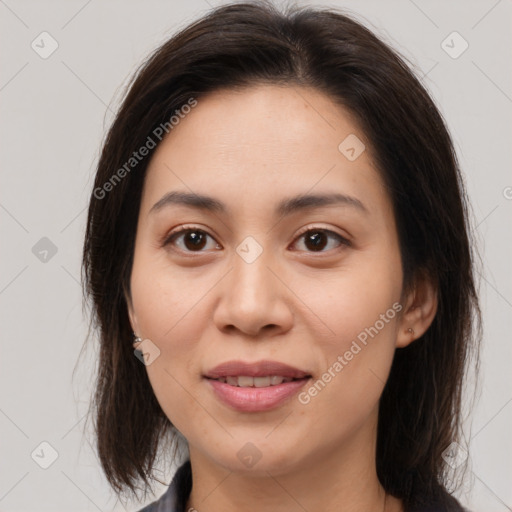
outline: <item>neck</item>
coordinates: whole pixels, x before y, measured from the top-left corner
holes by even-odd
[[[397,512],[401,510],[401,503],[393,496],[387,496],[378,479],[375,464],[375,434],[373,443],[369,443],[367,433],[359,431],[349,440],[335,447],[327,446],[283,470],[282,464],[271,465],[263,456],[251,471],[240,471],[237,463],[221,465],[190,445],[190,457],[192,470],[193,486],[185,510],[195,512],[232,512],[242,510],[249,512],[272,510],[276,512],[302,511],[315,512],[368,512]]]

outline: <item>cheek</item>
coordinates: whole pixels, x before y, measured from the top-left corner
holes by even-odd
[[[160,352],[159,356],[146,368],[150,382],[157,400],[171,422],[181,431],[186,428],[190,412],[197,410],[197,399],[190,394],[191,386],[196,384],[195,379],[199,380],[197,357],[197,345],[204,335],[210,316],[205,309],[205,295],[216,281],[209,282],[209,278],[201,278],[190,273],[175,270],[165,265],[161,266],[155,261],[145,263],[142,257],[134,261],[131,282],[133,304],[141,336],[155,344]]]
[[[310,310],[311,326],[315,317],[321,322],[320,337],[316,337],[327,349],[331,348],[337,350],[342,349],[360,334],[378,322],[378,327],[382,327],[381,315],[385,315],[386,329],[382,329],[384,337],[389,337],[392,331],[388,327],[396,325],[396,308],[392,306],[400,300],[402,284],[400,264],[400,259],[392,253],[385,258],[378,257],[371,255],[358,257],[356,263],[341,269],[317,274],[314,279],[301,277],[295,281],[294,290],[299,297],[303,298]]]
[[[156,258],[142,254],[134,263],[131,280],[133,303],[140,331],[146,337],[158,342],[178,340],[187,334],[189,330],[184,331],[183,325],[195,325],[191,319],[198,318],[198,306],[208,290],[214,284],[213,275],[210,285],[208,276],[202,277],[197,273],[181,270],[171,265],[162,258]]]
[[[336,416],[338,422],[348,427],[356,424],[376,406],[388,376],[394,355],[399,313],[403,307],[399,302],[401,291],[401,273],[398,259],[391,257],[386,260],[379,258],[358,267],[354,266],[349,271],[332,274],[322,282],[317,280],[314,289],[309,288],[308,305],[325,323],[321,331],[324,335],[315,337],[325,371],[303,396],[303,403],[309,402],[316,410],[315,414],[321,415],[326,403],[331,404],[329,415]]]

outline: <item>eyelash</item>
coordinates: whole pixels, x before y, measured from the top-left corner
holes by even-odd
[[[308,233],[322,233],[337,238],[340,244],[336,249],[341,250],[346,247],[351,247],[351,242],[347,239],[334,231],[324,228],[317,228],[308,226],[297,235],[296,240]],[[188,233],[195,232],[204,234],[213,239],[213,237],[206,231],[195,226],[183,226],[166,236],[162,243],[162,247],[166,247],[170,245],[181,235]],[[199,254],[203,252],[202,250],[198,251],[191,251],[178,249],[179,252],[191,254],[197,253]],[[320,254],[330,252],[322,250],[320,251],[305,251],[313,254]]]

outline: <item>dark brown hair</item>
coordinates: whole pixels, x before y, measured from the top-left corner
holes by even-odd
[[[379,479],[387,491],[403,500],[406,510],[437,503],[440,510],[463,510],[444,488],[447,470],[442,452],[461,435],[463,381],[473,353],[476,366],[480,327],[480,313],[475,285],[466,196],[452,142],[439,110],[403,58],[356,20],[333,9],[288,7],[284,13],[265,1],[227,5],[214,9],[163,44],[138,70],[104,142],[90,199],[83,255],[84,294],[92,299],[93,324],[99,328],[100,348],[97,384],[93,403],[98,454],[107,479],[118,494],[125,489],[135,492],[138,482],[149,484],[163,438],[175,430],[156,401],[144,367],[134,355],[127,305],[135,236],[144,178],[150,157],[145,158],[113,184],[112,177],[148,139],[155,130],[193,97],[198,101],[209,92],[222,89],[241,88],[262,83],[312,87],[344,106],[355,118],[370,143],[373,158],[385,181],[394,209],[403,264],[404,289],[408,289],[419,275],[427,275],[438,289],[438,310],[429,331],[406,348],[398,349],[380,402],[376,462]],[[106,194],[104,184],[112,182]]]

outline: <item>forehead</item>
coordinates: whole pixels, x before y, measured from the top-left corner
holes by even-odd
[[[263,207],[270,201],[276,201],[280,198],[308,192],[336,192],[355,197],[362,196],[371,198],[371,204],[384,194],[381,178],[372,161],[369,144],[364,134],[349,112],[321,92],[308,88],[261,85],[238,90],[216,91],[198,99],[197,104],[189,113],[183,116],[157,148],[148,166],[142,207],[148,211],[167,191],[178,190],[184,192],[213,195],[227,204],[238,202],[240,207],[249,203]],[[385,197],[379,199],[386,202]]]

